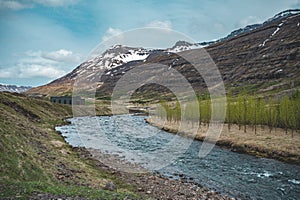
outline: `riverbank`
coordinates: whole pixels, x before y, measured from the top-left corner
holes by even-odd
[[[121,181],[118,176],[114,176],[107,172],[96,168],[92,163],[79,157],[78,153],[69,145],[65,142],[63,137],[54,130],[55,126],[65,123],[64,119],[72,116],[72,111],[71,106],[55,104],[45,100],[31,98],[21,94],[16,94],[0,92],[0,158],[1,162],[0,169],[0,199],[87,199],[138,199],[142,198],[138,194],[134,192],[135,188]],[[113,182],[117,190],[112,191],[106,186]]]
[[[115,162],[123,162],[115,157],[96,152],[92,153],[82,148],[74,148],[67,144],[62,136],[54,130],[54,127],[65,123],[64,119],[72,116],[71,106],[54,104],[44,100],[31,98],[24,95],[0,92],[0,158],[1,162],[0,169],[0,199],[223,199],[229,199],[229,198],[184,180],[169,180],[158,175],[149,173],[141,174],[130,174],[115,170],[109,166],[105,165],[98,160],[96,156],[102,156]]]
[[[273,129],[271,133],[267,127],[258,127],[256,134],[252,128],[248,127],[246,133],[236,125],[231,125],[230,131],[228,130],[228,126],[229,125],[225,124],[221,133],[220,137],[216,143],[218,146],[227,148],[235,152],[241,153],[245,153],[253,155],[259,157],[263,157],[270,158],[289,163],[294,164],[300,165],[300,133],[294,133],[293,138],[291,133],[286,134],[284,130],[279,128]],[[152,117],[146,119],[146,122],[161,129],[171,133],[177,133],[178,127],[179,126],[178,122],[165,121],[163,125],[161,119]],[[200,141],[204,141],[208,127],[207,125],[201,125],[195,137],[195,139]],[[183,125],[186,132],[180,134],[183,136],[187,136],[188,137],[191,133],[188,132],[188,126],[191,126],[191,124]]]
[[[115,156],[108,154],[104,154],[94,149],[78,148],[77,147],[73,149],[78,152],[81,158],[86,159],[90,161],[100,170],[104,170],[113,175],[117,175],[120,180],[127,184],[137,186],[135,192],[146,199],[183,199],[181,200],[190,199],[206,199],[225,200],[234,199],[220,194],[214,191],[195,184],[191,180],[185,179],[183,176],[182,180],[171,180],[164,177],[158,174],[154,174],[149,172],[143,173],[129,173],[117,170],[110,166],[108,166],[99,161],[103,159],[109,160],[114,163],[114,167],[116,165],[122,166],[127,165],[127,167],[131,167],[133,169],[139,167],[134,164],[125,161]]]

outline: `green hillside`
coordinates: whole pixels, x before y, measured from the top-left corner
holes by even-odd
[[[122,199],[126,196],[135,197],[131,191],[134,188],[123,183],[114,176],[105,171],[101,171],[94,166],[92,161],[80,158],[77,152],[70,146],[64,142],[63,137],[54,131],[54,126],[64,123],[63,119],[71,115],[71,107],[54,104],[44,100],[35,99],[20,95],[1,92],[0,97],[0,158],[1,162],[0,167],[0,199],[5,198],[13,199],[18,198],[28,199],[29,197],[42,196],[48,194],[47,198],[51,198],[51,195],[62,195],[73,198],[80,197],[107,199]],[[108,182],[112,182],[119,189],[114,192],[103,189]]]

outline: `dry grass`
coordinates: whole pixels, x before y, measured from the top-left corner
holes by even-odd
[[[300,164],[300,136],[299,132],[294,132],[293,135],[290,129],[286,135],[285,130],[279,128],[274,129],[270,132],[268,127],[262,126],[257,127],[256,135],[253,127],[247,126],[247,131],[245,134],[243,127],[241,129],[236,125],[232,125],[229,132],[228,124],[224,124],[221,134],[216,143],[221,146],[227,147],[235,151],[253,154],[253,155],[272,158],[287,162]],[[173,133],[177,132],[179,126],[179,122],[171,121],[167,121],[161,122],[163,120],[153,117],[147,121],[148,122],[162,129]],[[199,128],[195,137],[195,139],[202,141],[204,140],[208,130],[208,126],[202,124]],[[185,131],[181,134],[187,136],[191,136],[191,129],[196,126],[196,124],[188,123],[181,124],[181,125]]]
[[[63,84],[57,84],[45,85],[33,88],[27,91],[26,94],[31,95],[40,94],[38,95],[52,96],[56,96],[60,95],[71,94],[73,89],[74,81],[68,81],[70,82],[66,82]]]

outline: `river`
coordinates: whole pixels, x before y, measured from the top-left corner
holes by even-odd
[[[143,166],[149,170],[172,179],[183,179],[187,181],[191,181],[222,193],[228,195],[242,199],[268,199],[272,200],[281,199],[300,199],[300,166],[288,164],[271,159],[259,158],[249,155],[237,153],[215,146],[211,152],[204,158],[199,158],[198,155],[202,142],[180,137],[176,138],[177,147],[157,152],[170,144],[174,139],[175,135],[158,129],[144,122],[145,116],[123,115],[118,116],[82,117],[68,119],[71,123],[68,125],[56,127],[56,130],[62,133],[68,143],[74,146],[83,146],[89,148],[93,148],[109,154],[117,154],[122,158],[128,161],[137,163]],[[186,151],[175,151],[184,145],[188,145]]]

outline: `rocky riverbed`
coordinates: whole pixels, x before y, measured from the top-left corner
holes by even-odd
[[[181,200],[190,199],[210,199],[223,200],[234,199],[227,196],[222,195],[212,190],[210,190],[194,183],[189,179],[175,180],[171,180],[164,177],[158,174],[154,174],[149,172],[143,173],[128,173],[121,171],[115,169],[102,163],[98,160],[104,159],[108,159],[113,162],[123,165],[141,170],[142,168],[139,166],[125,161],[121,159],[117,156],[104,154],[96,150],[76,147],[75,149],[83,159],[91,159],[99,169],[108,171],[112,174],[117,175],[123,181],[128,184],[132,185],[136,187],[136,192],[142,196],[152,199],[183,199]],[[116,186],[112,183],[108,183],[105,187],[109,190],[117,190]]]

